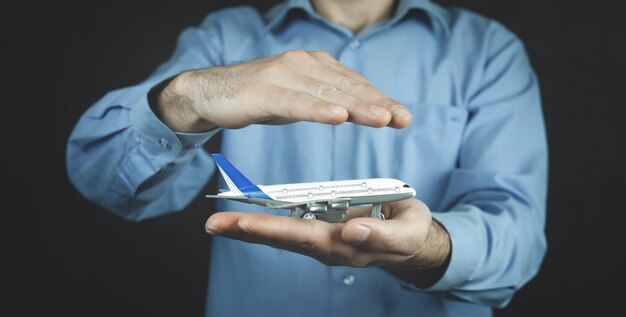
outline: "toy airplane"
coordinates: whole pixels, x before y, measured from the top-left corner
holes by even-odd
[[[206,195],[207,198],[219,198],[260,205],[272,209],[291,209],[291,217],[306,219],[318,219],[330,222],[341,221],[347,214],[350,206],[372,204],[371,217],[384,220],[384,215],[381,211],[381,203],[389,202],[411,198],[416,195],[415,190],[405,183],[397,179],[383,178],[348,180],[321,182],[268,185],[270,186],[256,185],[248,179],[220,154],[212,154],[215,162],[230,191],[222,190],[218,195]]]

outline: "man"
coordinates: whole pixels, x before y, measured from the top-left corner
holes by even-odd
[[[520,41],[500,24],[467,11],[443,8],[424,0],[391,1],[290,0],[262,15],[246,6],[211,13],[199,27],[184,30],[172,58],[141,84],[108,93],[82,116],[68,143],[68,170],[72,181],[85,197],[128,219],[139,220],[183,209],[198,194],[216,169],[202,144],[222,130],[222,152],[253,180],[264,184],[378,177],[402,178],[416,190],[417,198],[383,205],[386,221],[361,216],[370,211],[354,208],[348,220],[339,224],[290,218],[257,206],[219,200],[218,209],[206,222],[206,231],[214,237],[206,314],[224,316],[409,316],[490,316],[492,307],[502,307],[538,271],[546,248],[543,230],[545,216],[547,149],[537,82]]]

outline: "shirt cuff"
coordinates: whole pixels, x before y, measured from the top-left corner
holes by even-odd
[[[221,128],[216,128],[206,132],[198,133],[190,133],[174,132],[159,119],[152,110],[148,102],[148,92],[151,87],[146,87],[145,93],[133,109],[131,113],[131,120],[135,131],[137,135],[137,140],[141,143],[142,147],[151,158],[155,168],[159,169],[168,163],[173,161],[185,150],[201,147],[204,143],[217,133],[221,131]]]
[[[200,147],[223,128],[215,128],[208,131],[199,133],[194,133],[174,132],[177,137],[181,143],[183,149],[188,149]]]
[[[411,284],[401,280],[401,286],[406,289],[417,291],[447,291],[461,287],[470,281],[485,248],[485,242],[480,238],[481,234],[477,233],[474,228],[479,224],[471,211],[474,207],[466,205],[460,205],[447,212],[433,212],[432,217],[438,221],[447,231],[450,237],[451,243],[451,250],[450,261],[444,274],[439,281],[430,287],[425,289],[418,288]]]

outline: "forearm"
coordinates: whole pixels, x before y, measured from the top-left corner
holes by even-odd
[[[151,82],[110,93],[95,104],[82,117],[69,138],[67,150],[67,168],[70,179],[77,189],[88,199],[126,218],[137,220],[181,209],[197,194],[189,188],[201,189],[212,173],[213,168],[202,149],[196,145],[201,144],[209,138],[210,134],[186,135],[177,135],[162,124],[153,114],[147,104],[147,92],[151,87]]]
[[[187,71],[176,75],[160,83],[149,91],[148,98],[151,108],[157,117],[167,126],[173,131],[182,132],[199,132],[208,131],[217,127],[217,126],[201,116],[198,112],[198,93],[193,91],[203,89],[210,91],[212,85],[218,84],[212,82],[207,78],[204,83],[198,83],[196,77],[192,76],[192,71]]]

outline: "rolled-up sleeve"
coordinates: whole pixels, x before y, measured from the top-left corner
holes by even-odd
[[[213,173],[214,167],[209,157],[201,147],[217,130],[204,133],[177,133],[172,131],[155,116],[148,103],[148,94],[151,89],[164,80],[183,71],[222,64],[220,52],[222,42],[218,23],[213,15],[209,15],[200,26],[186,29],[179,36],[175,51],[168,61],[160,66],[152,75],[140,84],[110,92],[95,103],[82,115],[69,138],[66,151],[66,159],[68,175],[75,188],[85,197],[125,218],[136,221],[183,209],[198,193]]]
[[[457,167],[452,172],[441,210],[432,214],[449,231],[452,244],[451,260],[444,277],[428,290],[439,291],[456,299],[498,307],[506,305],[516,291],[532,278],[538,271],[546,250],[546,241],[544,233],[547,183],[547,144],[538,83],[521,42],[511,33],[494,22],[487,33],[489,48],[485,57],[480,83],[467,101],[470,118],[465,129]]]

